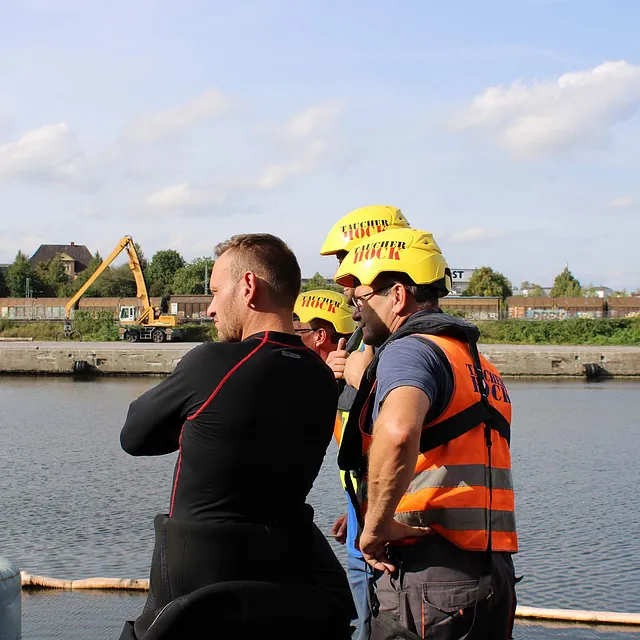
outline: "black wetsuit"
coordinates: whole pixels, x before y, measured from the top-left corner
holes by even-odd
[[[151,571],[151,593],[143,614],[136,623],[136,637],[141,637],[156,613],[171,600],[211,584],[228,581],[267,580],[282,584],[297,583],[315,586],[335,594],[349,616],[352,603],[345,575],[323,536],[312,523],[313,511],[304,501],[317,476],[332,435],[339,392],[331,370],[294,335],[264,331],[237,343],[206,343],[187,353],[169,377],[131,404],[121,435],[122,448],[132,455],[161,455],[179,450],[169,504],[169,515],[156,516],[156,543]]]

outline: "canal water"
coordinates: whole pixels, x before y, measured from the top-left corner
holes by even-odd
[[[129,402],[160,381],[156,378],[125,378],[79,381],[69,379],[0,377],[1,518],[0,553],[31,573],[59,578],[114,577],[147,577],[153,541],[153,515],[167,510],[175,456],[133,459],[120,450],[118,438]],[[508,383],[515,409],[512,445],[521,551],[516,558],[517,573],[525,575],[518,592],[520,604],[543,607],[640,612],[640,501],[638,463],[640,452],[640,382],[514,381]],[[23,594],[23,637],[28,640],[117,638],[125,619],[136,617],[146,596],[134,593],[42,592]],[[319,525],[326,534],[345,505],[335,466],[335,448],[333,444],[310,498]],[[640,638],[640,631],[519,623],[514,637],[529,640],[541,638],[599,639]]]

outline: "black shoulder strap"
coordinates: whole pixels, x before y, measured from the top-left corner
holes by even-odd
[[[420,452],[425,453],[451,441],[476,427],[480,424],[490,422],[491,428],[495,430],[510,443],[510,426],[506,419],[492,406],[487,407],[483,401],[479,401],[461,412],[423,431],[420,440]]]

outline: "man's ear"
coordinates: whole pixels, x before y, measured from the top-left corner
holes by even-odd
[[[315,338],[315,343],[318,348],[328,342],[330,338],[325,328],[321,327],[314,332]]]
[[[389,295],[391,295],[393,299],[393,304],[392,308],[393,312],[399,315],[404,311],[408,302],[407,293],[406,288],[397,282],[393,287]]]
[[[258,280],[254,272],[248,271],[244,273],[241,282],[243,298],[246,305],[254,309],[257,295],[257,288]]]

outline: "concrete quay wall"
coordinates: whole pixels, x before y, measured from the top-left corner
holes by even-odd
[[[601,375],[619,377],[640,376],[640,347],[586,346],[524,345],[492,344],[479,346],[480,352],[506,376],[534,376],[579,377],[584,375],[583,367],[588,364],[598,365]]]
[[[86,372],[107,375],[142,375],[167,374],[171,372],[179,361],[196,343],[134,344],[126,342],[117,343],[69,342],[41,342],[13,343],[0,343],[0,374],[39,374],[72,375],[75,361],[86,361],[89,365]]]
[[[181,358],[199,343],[132,344],[127,343],[16,342],[1,342],[0,347],[0,374],[43,374],[72,375],[75,361],[84,361],[88,363],[86,372],[107,375],[146,375],[170,373]],[[583,368],[586,364],[597,364],[604,375],[616,376],[640,376],[640,347],[555,346],[551,345],[495,345],[480,345],[481,352],[506,376],[533,376],[578,377],[584,375]]]

